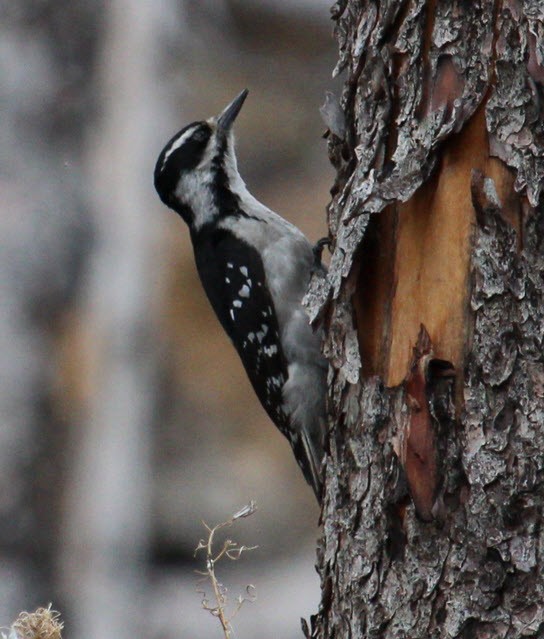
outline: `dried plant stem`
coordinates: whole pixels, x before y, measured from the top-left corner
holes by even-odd
[[[211,527],[203,522],[207,532],[207,538],[200,540],[195,552],[203,550],[206,555],[206,571],[197,571],[205,581],[209,580],[212,586],[214,603],[210,603],[203,588],[198,590],[202,597],[202,607],[214,616],[219,619],[225,639],[232,639],[233,635],[232,621],[245,602],[251,602],[255,600],[255,588],[251,585],[246,586],[246,596],[239,595],[236,599],[236,606],[230,614],[228,610],[227,588],[218,580],[216,572],[216,565],[222,558],[227,558],[233,561],[238,560],[243,552],[257,548],[240,545],[229,539],[225,540],[218,552],[214,549],[215,536],[218,531],[224,528],[229,527],[238,519],[250,516],[256,511],[256,505],[252,502],[239,511],[226,521]]]
[[[231,635],[231,625],[225,614],[224,596],[215,573],[215,562],[219,560],[225,554],[229,541],[226,541],[221,552],[214,558],[212,557],[213,551],[213,544],[215,532],[225,526],[224,523],[210,529],[206,526],[209,532],[207,548],[207,565],[208,573],[214,592],[215,599],[218,604],[217,609],[217,615],[221,623],[226,639],[230,639]]]
[[[63,624],[60,620],[60,614],[52,609],[51,603],[47,608],[38,608],[35,612],[29,613],[25,611],[20,613],[18,618],[12,625],[9,630],[9,634],[0,633],[1,639],[61,639],[61,632],[63,628]]]

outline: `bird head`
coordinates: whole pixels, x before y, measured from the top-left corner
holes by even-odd
[[[218,197],[227,172],[237,171],[232,126],[242,107],[248,93],[246,88],[220,114],[203,121],[193,122],[185,127],[170,139],[158,157],[154,173],[154,183],[161,200],[168,206],[180,214],[191,228],[198,222],[201,226],[205,222],[202,218],[208,215],[212,217],[217,213]]]

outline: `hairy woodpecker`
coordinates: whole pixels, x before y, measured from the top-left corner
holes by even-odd
[[[288,439],[306,479],[320,501],[322,485],[322,467],[325,418],[326,361],[321,353],[320,335],[313,332],[301,303],[316,264],[312,247],[301,231],[255,199],[248,191],[237,169],[232,126],[249,92],[245,90],[217,116],[187,125],[168,142],[158,157],[154,174],[155,187],[162,201],[179,214],[189,226],[197,269],[205,291],[220,322],[236,348],[259,400],[274,423]]]

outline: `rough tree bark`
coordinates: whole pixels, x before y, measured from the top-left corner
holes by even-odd
[[[544,361],[542,350],[544,323],[544,212],[542,193],[544,166],[544,6],[541,0],[410,1],[339,0],[332,10],[341,54],[336,72],[346,72],[340,112],[329,105],[329,153],[338,173],[328,217],[334,252],[327,282],[315,282],[307,302],[314,319],[326,326],[326,351],[331,363],[329,407],[333,426],[330,437],[319,563],[323,592],[321,607],[305,635],[326,638],[495,638],[544,637],[544,572],[542,512],[544,456]]]

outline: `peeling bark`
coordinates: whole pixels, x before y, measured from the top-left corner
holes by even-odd
[[[347,74],[341,101],[346,123],[345,136],[334,112],[328,152],[338,172],[328,218],[334,248],[328,280],[314,283],[307,301],[314,320],[323,322],[327,336],[324,349],[331,363],[329,406],[332,421],[319,560],[324,599],[307,635],[325,638],[514,638],[544,636],[544,562],[541,556],[544,455],[544,296],[543,119],[544,73],[544,10],[539,0],[454,2],[340,0],[332,9],[340,52],[336,72]],[[417,338],[422,323],[428,332]]]

